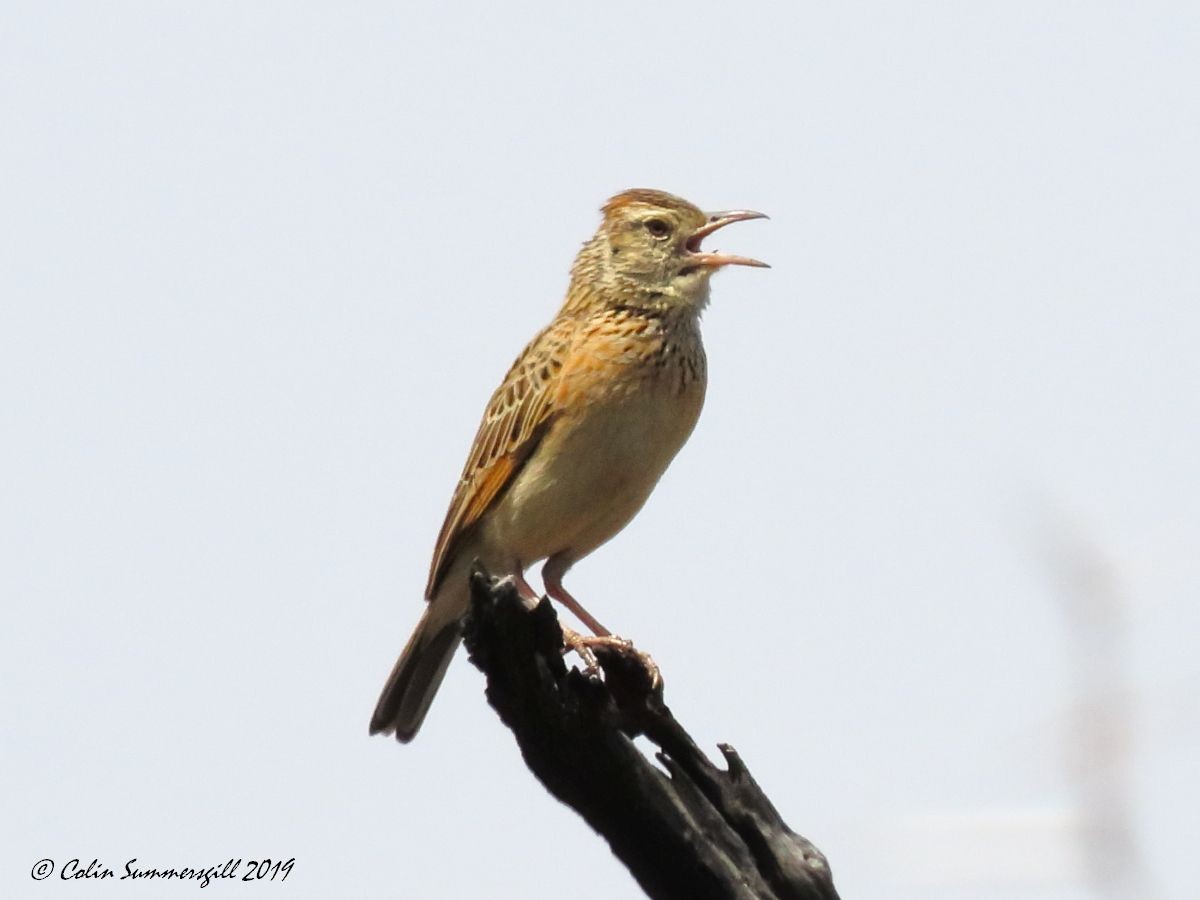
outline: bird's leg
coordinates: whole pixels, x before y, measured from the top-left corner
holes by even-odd
[[[560,580],[566,568],[552,561],[543,568],[542,574],[547,593],[550,597],[563,605],[592,630],[594,636],[585,636],[561,624],[566,652],[574,650],[585,664],[584,674],[593,675],[599,671],[594,648],[602,648],[624,654],[630,654],[637,658],[646,671],[652,690],[661,685],[661,676],[658,667],[649,654],[636,650],[631,641],[614,635],[586,611],[563,587]]]
[[[551,561],[542,570],[543,579],[547,593],[551,598],[564,606],[590,629],[594,635],[605,637],[611,636],[611,632],[602,625],[568,593],[562,585],[561,580],[564,571],[560,571],[563,567],[555,565]]]

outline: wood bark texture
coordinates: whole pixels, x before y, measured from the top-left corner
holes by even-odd
[[[463,635],[472,663],[486,675],[488,701],[515,737],[528,767],[552,795],[575,810],[605,839],[648,896],[655,898],[774,898],[790,900],[838,900],[825,855],[786,825],[731,745],[719,745],[727,766],[719,769],[702,752],[664,703],[662,684],[653,685],[646,668],[634,653],[600,648],[595,652],[603,675],[587,675],[564,663],[562,630],[548,599],[529,609],[512,586],[477,570],[472,577],[472,609]],[[658,746],[657,767],[632,741],[641,734]]]

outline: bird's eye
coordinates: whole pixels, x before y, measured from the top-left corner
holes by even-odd
[[[644,226],[655,238],[663,238],[667,236],[671,233],[671,226],[665,221],[658,218],[653,218],[645,221]]]

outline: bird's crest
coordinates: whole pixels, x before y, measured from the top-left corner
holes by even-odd
[[[629,206],[642,205],[688,213],[703,217],[704,213],[695,206],[684,199],[663,191],[648,189],[636,188],[621,192],[608,200],[602,207],[602,211],[606,217]]]

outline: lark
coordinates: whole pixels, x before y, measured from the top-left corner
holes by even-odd
[[[767,267],[755,259],[701,249],[702,240],[730,223],[766,217],[749,209],[707,213],[679,197],[656,190],[636,189],[617,194],[604,205],[601,225],[576,256],[565,301],[552,322],[529,342],[489,401],[437,540],[425,593],[426,609],[385,684],[370,724],[371,733],[391,733],[403,743],[416,736],[461,639],[461,624],[469,606],[469,573],[477,558],[490,573],[509,577],[527,602],[539,599],[523,573],[541,560],[544,590],[602,640],[611,634],[563,587],[563,577],[574,564],[618,533],[638,512],[696,424],[705,396],[708,369],[698,321],[709,300],[711,275],[726,265]],[[576,646],[588,643],[570,631]]]

